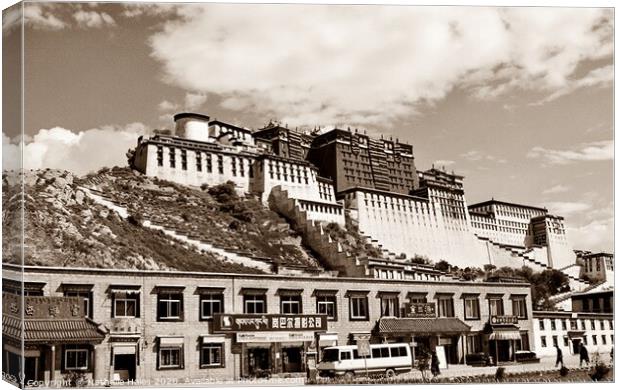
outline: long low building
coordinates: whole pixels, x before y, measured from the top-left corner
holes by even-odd
[[[4,264],[3,269],[3,349],[6,373],[16,372],[20,353],[19,344],[21,336],[14,323],[22,315],[26,322],[25,381],[57,381],[75,370],[94,383],[121,380],[145,384],[183,383],[189,381],[237,380],[267,371],[274,375],[305,375],[307,358],[327,346],[350,344],[369,339],[371,343],[408,342],[415,356],[435,348],[448,364],[466,364],[468,355],[485,351],[499,362],[515,360],[517,350],[531,350],[533,333],[530,285],[521,283],[399,280],[228,274],[167,271],[114,270],[56,267],[19,266]],[[39,339],[28,336],[32,329],[43,330],[46,336]],[[23,308],[19,305],[22,275],[25,298]],[[45,328],[58,325],[61,332]]]

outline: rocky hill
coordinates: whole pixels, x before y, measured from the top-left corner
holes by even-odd
[[[191,188],[144,176],[127,168],[113,168],[83,177],[76,177],[69,172],[54,170],[27,171],[24,176],[24,237],[25,243],[24,264],[39,265],[108,268],[176,270],[255,273],[268,272],[279,265],[321,270],[321,265],[301,244],[301,240],[291,229],[287,222],[252,198],[239,198],[224,186],[211,189]],[[21,200],[19,177],[13,172],[3,172],[3,262],[20,263],[21,255],[20,204]],[[257,257],[270,268],[255,266]],[[207,247],[192,245],[197,239]],[[120,207],[109,207],[112,203]]]

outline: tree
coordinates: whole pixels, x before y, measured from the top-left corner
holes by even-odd
[[[436,269],[440,271],[447,272],[449,272],[452,267],[448,262],[444,260],[441,260],[435,264],[434,267]]]

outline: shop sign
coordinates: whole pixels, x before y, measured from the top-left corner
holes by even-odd
[[[370,334],[354,334],[354,339],[356,342],[357,347],[358,355],[363,357],[370,356]]]
[[[493,325],[510,325],[517,324],[518,322],[518,318],[517,316],[505,315],[495,315],[490,317],[490,324]]]
[[[413,318],[436,318],[437,316],[436,311],[436,307],[434,301],[429,303],[410,303],[405,306],[406,312],[406,317]]]
[[[219,314],[214,316],[213,329],[214,332],[237,332],[250,331],[254,332],[271,331],[323,331],[327,330],[327,319],[326,315],[276,315],[266,314],[262,315],[230,314]]]
[[[264,342],[270,343],[275,342],[306,341],[310,342],[314,340],[314,332],[288,332],[272,331],[270,332],[238,332],[236,335],[236,339],[237,343]]]

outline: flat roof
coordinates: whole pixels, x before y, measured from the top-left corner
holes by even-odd
[[[130,277],[131,275],[148,276],[159,276],[163,278],[179,277],[214,278],[212,277],[230,278],[271,279],[290,280],[311,280],[316,281],[320,278],[324,281],[334,281],[332,282],[345,281],[353,282],[360,286],[370,283],[384,284],[439,285],[459,285],[496,287],[530,287],[529,283],[505,283],[441,280],[437,281],[431,280],[384,279],[374,278],[346,277],[323,277],[315,275],[304,276],[288,275],[224,273],[188,271],[117,269],[107,269],[80,267],[73,267],[27,266],[3,263],[3,271],[10,271],[24,273],[54,273],[65,274],[78,273],[99,274],[117,274]]]
[[[468,204],[468,208],[472,208],[483,207],[489,205],[495,205],[493,204],[511,206],[517,207],[537,210],[546,212],[549,211],[545,208],[538,207],[534,206],[526,205],[515,203],[492,199],[485,201],[469,205]]]

